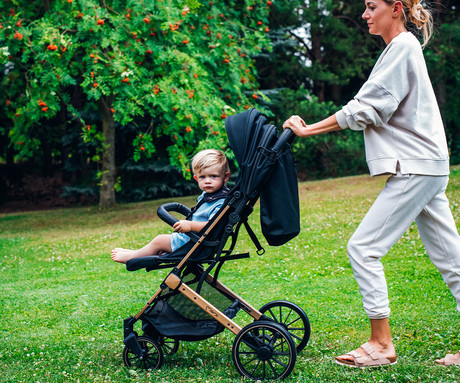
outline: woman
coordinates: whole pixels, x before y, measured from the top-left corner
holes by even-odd
[[[347,128],[364,131],[366,158],[372,176],[386,174],[390,175],[384,188],[348,243],[347,249],[350,261],[363,298],[363,305],[371,323],[371,335],[369,341],[357,349],[335,359],[337,363],[354,367],[376,366],[396,363],[396,352],[392,341],[389,323],[390,313],[386,281],[380,260],[398,240],[415,219],[422,240],[431,260],[441,273],[457,302],[457,308],[460,312],[460,238],[445,194],[449,172],[449,159],[445,134],[438,106],[428,75],[420,44],[413,34],[407,31],[406,26],[409,21],[423,31],[425,45],[431,36],[432,26],[431,14],[417,0],[365,0],[366,9],[362,16],[367,22],[371,34],[381,36],[387,45],[378,60],[369,78],[352,101],[335,114],[315,124],[308,125],[298,116],[292,116],[283,124],[283,128],[290,128],[297,136],[306,137]],[[441,365],[460,364],[460,351],[435,361]]]

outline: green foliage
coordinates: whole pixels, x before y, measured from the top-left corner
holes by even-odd
[[[295,139],[293,146],[298,173],[300,179],[318,179],[364,173],[368,170],[365,160],[363,137],[362,133],[347,130],[301,139]],[[269,105],[278,119],[274,122],[280,127],[288,116],[282,114],[289,110],[289,115],[300,115],[309,123],[315,122],[335,113],[339,109],[331,102],[319,102],[318,98],[312,95],[302,87],[298,90],[284,89],[277,92],[270,97],[272,101]]]
[[[375,61],[378,52],[384,45],[369,35],[365,22],[360,20],[364,3],[356,2],[346,2],[333,0],[309,2],[307,6],[303,0],[288,1],[281,0],[274,3],[274,9],[270,16],[270,36],[272,40],[273,52],[258,60],[261,87],[269,89],[288,87],[292,89],[298,89],[303,86],[317,96],[320,102],[330,100],[339,105],[354,95],[353,91],[364,81]]]
[[[160,160],[151,159],[147,160],[142,158],[140,161],[128,160],[120,167],[119,172],[121,179],[121,186],[117,196],[119,201],[142,201],[168,197],[195,194],[199,192],[195,180],[184,180],[182,174],[177,168],[170,165],[166,159]]]
[[[143,139],[134,140],[136,159],[143,153],[153,155],[156,137],[167,136],[171,141],[169,152],[172,164],[187,170],[189,157],[197,148],[210,147],[224,148],[227,144],[222,120],[227,115],[251,106],[257,97],[256,74],[251,57],[268,45],[266,31],[269,6],[263,0],[249,0],[237,2],[231,6],[223,2],[181,1],[175,0],[142,2],[138,1],[58,0],[52,2],[0,3],[0,40],[0,66],[7,68],[0,84],[5,90],[0,97],[0,102],[12,124],[9,135],[17,147],[35,148],[30,138],[35,125],[52,118],[59,112],[65,112],[76,87],[81,89],[89,103],[99,103],[102,99],[112,113],[114,120],[124,126],[134,119],[147,113],[155,118],[155,124],[146,135],[143,127],[139,127],[139,134],[143,134]],[[83,126],[87,125],[80,113],[82,109],[71,107],[72,114]],[[86,139],[99,139],[98,135],[86,135]]]

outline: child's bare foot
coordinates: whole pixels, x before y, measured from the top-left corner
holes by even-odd
[[[136,251],[136,250],[125,249],[121,248],[116,248],[112,250],[111,255],[112,260],[113,260],[120,263],[125,263],[129,260],[136,257],[137,256]]]
[[[445,357],[438,360],[436,360],[436,363],[447,366],[452,365],[460,365],[460,351],[455,354],[447,354]]]

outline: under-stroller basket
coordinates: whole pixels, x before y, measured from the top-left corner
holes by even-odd
[[[213,336],[223,331],[224,327],[216,320],[212,318],[212,313],[207,313],[200,308],[183,295],[169,289],[164,296],[144,312],[142,319],[144,323],[143,327],[144,331],[148,333],[151,329],[150,325],[162,336],[173,339],[188,341],[194,341],[203,340]],[[239,302],[230,300],[207,282],[204,282],[200,290],[200,294],[207,299],[213,301],[218,309],[222,311],[230,318],[234,318],[239,308],[238,305]],[[185,282],[190,288],[197,289],[199,280],[198,276],[192,272],[184,277]]]
[[[187,318],[178,313],[171,305],[164,301],[159,301],[156,305],[144,313],[143,320],[154,327],[156,331],[163,336],[168,338],[186,341],[195,341],[207,339],[223,331],[224,327],[215,320],[211,319],[203,319],[195,320]],[[143,325],[144,331],[148,332],[148,326]]]

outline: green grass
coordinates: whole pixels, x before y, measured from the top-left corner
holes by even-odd
[[[227,331],[206,341],[189,343],[182,342],[178,353],[166,359],[162,370],[138,375],[122,366],[122,320],[138,312],[163,280],[169,270],[127,272],[124,267],[111,261],[109,254],[112,247],[136,247],[144,244],[157,234],[167,231],[168,227],[155,216],[156,208],[167,200],[122,205],[111,211],[102,212],[93,207],[0,215],[0,382],[244,382],[233,365],[231,351],[234,335]],[[391,324],[399,359],[395,366],[370,370],[350,369],[333,364],[334,357],[354,349],[367,340],[369,326],[346,254],[347,241],[384,184],[384,179],[361,176],[300,184],[302,233],[283,247],[266,247],[266,253],[259,257],[243,228],[237,246],[239,251],[251,251],[251,258],[227,263],[221,273],[222,281],[257,308],[272,300],[287,299],[302,306],[309,316],[312,326],[311,341],[298,357],[296,367],[286,382],[460,382],[459,367],[444,368],[435,365],[434,359],[460,349],[460,320],[454,300],[437,271],[428,259],[415,226],[411,227],[384,259],[391,300]],[[453,167],[448,193],[456,222],[460,224],[460,167]],[[252,226],[263,243],[256,209],[250,218]],[[252,321],[246,314],[238,314],[237,321],[244,326]],[[194,197],[174,199],[190,206]]]

